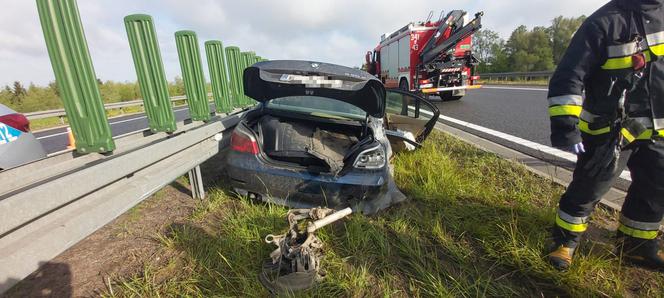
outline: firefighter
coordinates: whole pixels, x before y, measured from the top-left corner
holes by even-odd
[[[575,35],[550,81],[548,97],[551,123],[551,141],[554,146],[578,154],[578,160],[572,181],[560,201],[552,234],[553,246],[546,258],[555,268],[564,269],[569,267],[582,235],[587,230],[589,217],[599,200],[609,189],[626,164],[631,173],[632,181],[622,208],[617,236],[618,255],[631,263],[656,269],[664,269],[664,254],[660,249],[656,239],[664,211],[664,13],[663,0],[612,0],[587,18]]]

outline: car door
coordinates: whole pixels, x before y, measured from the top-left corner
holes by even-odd
[[[413,93],[397,89],[386,89],[386,102],[384,122],[387,130],[387,134],[394,151],[410,150],[420,147],[422,142],[427,138],[433,129],[439,117],[439,111],[437,107],[423,98]]]
[[[0,105],[0,171],[8,169],[29,162],[46,157],[46,153],[41,144],[29,131],[29,121],[22,115],[1,104]]]

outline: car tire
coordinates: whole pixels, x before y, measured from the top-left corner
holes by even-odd
[[[407,79],[403,78],[402,78],[399,83],[399,89],[405,91],[410,91],[409,88]]]

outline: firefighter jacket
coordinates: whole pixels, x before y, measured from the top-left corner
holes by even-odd
[[[664,13],[663,0],[612,0],[587,18],[573,37],[569,46],[550,81],[548,95],[552,145],[556,147],[567,147],[583,141],[591,143],[605,140],[620,128],[616,123],[625,115],[643,124],[647,130],[637,136],[624,136],[629,139],[650,139],[659,135],[664,135]],[[643,62],[639,72],[635,70],[639,61],[638,56]]]

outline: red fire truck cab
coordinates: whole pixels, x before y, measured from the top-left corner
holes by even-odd
[[[438,94],[442,100],[457,100],[464,96],[467,89],[480,88],[474,83],[480,78],[473,73],[478,60],[472,55],[472,34],[481,28],[481,18],[483,13],[476,13],[474,20],[469,20],[466,11],[454,10],[445,17],[433,22],[431,20],[432,12],[425,22],[411,23],[392,33],[382,35],[380,43],[373,51],[367,52],[365,59],[367,71],[379,77],[387,87],[419,92],[425,95]]]

